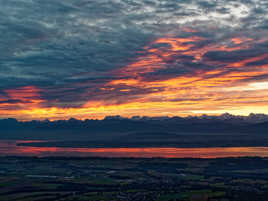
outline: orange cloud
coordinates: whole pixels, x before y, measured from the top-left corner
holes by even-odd
[[[18,88],[12,89],[3,90],[6,95],[5,97],[1,99],[1,102],[0,107],[3,108],[9,109],[9,106],[15,108],[13,107],[22,108],[31,108],[40,107],[44,100],[41,99],[41,95],[40,94],[41,90],[34,86],[27,86]]]
[[[14,89],[10,89],[3,91],[6,92],[8,97],[12,99],[16,99],[24,101],[29,100],[33,102],[43,102],[40,99],[40,92],[41,90],[34,86],[24,86],[26,87],[22,87]]]
[[[268,54],[264,54],[259,56],[246,59],[230,64],[229,67],[241,67],[245,66],[245,65],[250,63],[253,62],[259,61],[264,59],[268,59]]]
[[[242,38],[244,37],[240,38],[236,37],[238,38],[232,38],[232,42],[237,45],[239,45],[245,42],[247,42],[252,40],[254,39],[248,38]]]
[[[143,115],[151,116],[170,115],[168,116],[181,115],[200,114],[204,112],[209,113],[217,113],[230,112],[236,114],[245,114],[259,111],[268,112],[268,87],[262,87],[259,83],[264,83],[253,78],[268,75],[268,69],[266,64],[246,66],[251,63],[261,61],[268,58],[268,54],[264,54],[248,58],[238,59],[232,62],[218,61],[208,61],[204,59],[204,55],[211,51],[221,51],[230,52],[238,50],[247,50],[255,41],[248,38],[230,38],[216,44],[210,44],[199,47],[198,44],[206,39],[197,36],[186,38],[171,36],[167,36],[156,40],[144,48],[144,54],[136,58],[129,64],[110,73],[116,75],[116,79],[99,85],[99,90],[104,94],[113,94],[110,96],[99,96],[99,100],[89,100],[80,107],[58,108],[60,107],[45,107],[45,101],[41,97],[42,90],[34,86],[30,86],[13,89],[4,90],[5,95],[0,96],[0,117],[16,117],[22,119],[67,119],[71,116],[77,118],[102,118],[108,115],[120,115],[124,116]],[[193,69],[189,72],[167,77],[160,77],[160,79],[145,79],[145,75],[169,68],[168,62],[173,60],[176,56],[176,63],[183,62],[179,56],[186,56],[194,57],[193,63],[202,62],[209,66],[215,66],[215,68]],[[131,94],[132,89],[143,91],[146,90],[146,93]],[[13,107],[17,108],[13,110],[8,110]],[[120,101],[119,97],[116,93],[120,93]],[[89,96],[87,93],[82,96]],[[220,68],[216,68],[219,64]]]

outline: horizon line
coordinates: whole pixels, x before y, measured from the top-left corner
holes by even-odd
[[[47,119],[30,119],[32,120],[26,119],[24,120],[12,117],[0,118],[0,121],[3,120],[13,119],[19,122],[24,122],[41,121],[39,122],[47,121],[51,122],[60,121],[68,121],[72,119],[75,120],[83,121],[90,120],[96,120],[101,121],[111,119],[117,119],[140,120],[147,118],[150,119],[164,118],[168,119],[175,118],[181,118],[183,119],[199,117],[220,117],[224,115],[229,115],[233,117],[247,118],[253,115],[260,115],[267,116],[268,119],[268,114],[266,113],[256,113],[252,112],[247,114],[249,115],[238,115],[227,112],[224,113],[218,114],[213,114],[207,113],[191,115],[183,116],[176,115],[172,116],[147,116],[134,115],[129,117],[125,116],[117,115],[108,115],[102,118],[77,118],[70,116],[69,118],[55,119],[45,118]]]

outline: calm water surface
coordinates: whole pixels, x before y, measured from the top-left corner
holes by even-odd
[[[149,158],[153,157],[176,158],[213,158],[232,157],[255,156],[264,157],[268,157],[268,147],[239,147],[217,148],[156,148],[158,147],[152,148],[72,148],[50,147],[39,147],[17,146],[16,143],[39,142],[41,141],[4,141],[0,140],[0,156],[37,156],[41,157],[50,156],[72,156],[95,157],[144,157]]]

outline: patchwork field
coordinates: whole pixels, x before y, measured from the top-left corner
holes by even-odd
[[[163,159],[159,158],[149,159],[136,159],[128,158],[124,159],[120,158],[115,159],[101,158],[61,158],[7,157],[0,157],[0,201],[75,201],[110,201],[114,200],[123,201],[208,201],[243,201],[266,200],[268,197],[268,159],[264,158],[235,158],[213,159]]]

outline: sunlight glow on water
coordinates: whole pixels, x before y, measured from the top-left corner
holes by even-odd
[[[20,143],[41,142],[39,141],[0,141],[0,156],[36,156],[40,157],[51,156],[71,156],[94,157],[136,157],[147,158],[157,157],[170,158],[212,158],[235,157],[255,156],[262,157],[268,157],[268,147],[233,147],[219,148],[221,147],[213,148],[156,148],[158,147],[150,148],[80,148],[46,147],[40,147],[18,146],[15,144]]]

